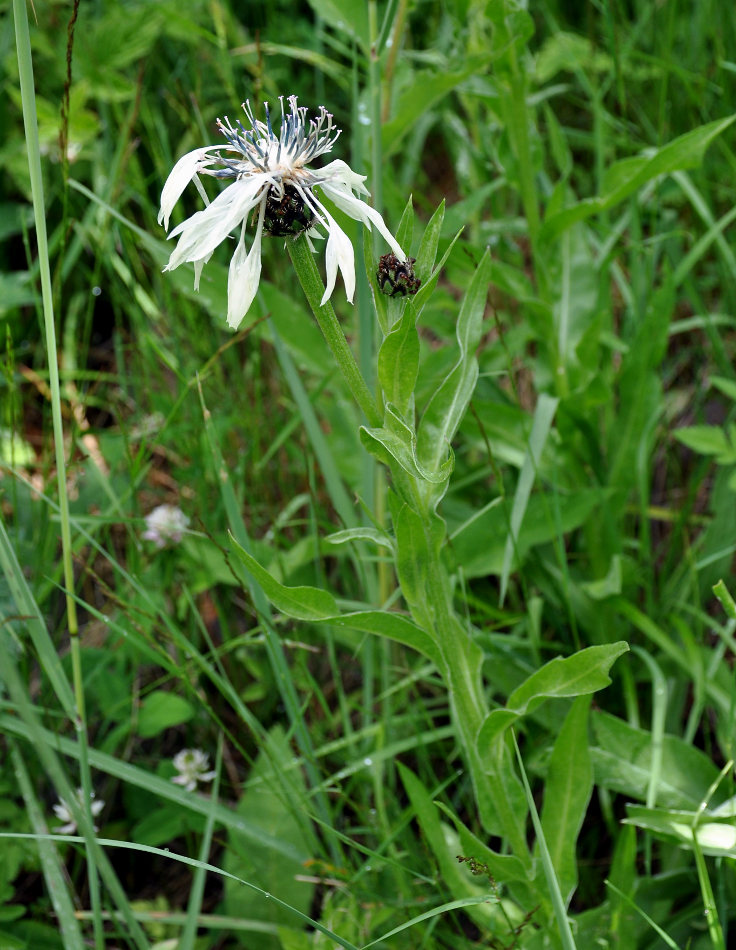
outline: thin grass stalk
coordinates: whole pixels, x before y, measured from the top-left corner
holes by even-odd
[[[90,807],[92,786],[87,755],[86,714],[74,587],[71,532],[67,489],[60,387],[52,286],[37,119],[33,67],[26,4],[21,0],[14,0],[13,6],[20,85],[38,251],[45,339],[48,365],[60,516],[63,572],[66,591],[66,609],[71,650],[76,716],[75,728],[80,742],[80,764],[83,807],[89,819],[89,828],[93,825]],[[101,950],[104,946],[98,878],[95,860],[87,841],[86,852],[91,902],[94,916],[95,945]]]
[[[540,854],[544,875],[548,886],[558,928],[562,946],[566,950],[576,950],[576,945],[572,933],[564,902],[544,834],[542,826],[526,773],[514,730],[510,730],[523,784]]]

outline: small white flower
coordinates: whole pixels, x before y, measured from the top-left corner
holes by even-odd
[[[167,230],[171,212],[189,182],[193,180],[207,207],[174,228],[168,236],[180,238],[164,270],[172,270],[184,262],[194,262],[196,290],[202,268],[217,246],[240,226],[239,238],[230,264],[228,286],[228,326],[238,328],[257,292],[261,268],[261,245],[263,233],[292,238],[306,230],[308,238],[320,236],[317,225],[327,230],[326,261],[326,290],[321,302],[325,304],[334,289],[338,268],[342,274],[348,300],[352,302],[355,286],[354,251],[350,240],[314,193],[317,187],[335,206],[370,229],[373,224],[401,261],[407,258],[377,211],[356,196],[369,194],[363,184],[365,177],[354,173],[345,162],[337,159],[318,169],[307,167],[313,160],[331,150],[341,131],[333,127],[333,117],[322,105],[316,118],[307,120],[308,109],[298,106],[296,96],[290,96],[286,112],[281,96],[281,127],[278,137],[273,131],[267,103],[265,107],[266,124],[256,119],[248,101],[242,104],[248,122],[216,121],[228,144],[206,146],[191,151],[177,161],[163,188],[158,220]],[[199,179],[200,174],[233,181],[211,204]],[[251,210],[257,228],[249,251],[245,245],[246,221]]]
[[[189,524],[189,519],[178,507],[167,504],[163,504],[155,508],[145,517],[146,529],[142,535],[143,539],[153,541],[158,548],[164,548],[168,543],[180,543]]]
[[[200,749],[184,749],[175,756],[172,761],[179,774],[170,780],[175,783],[181,785],[188,791],[194,791],[198,782],[210,782],[215,776],[217,772],[208,770],[209,764],[209,756]]]
[[[75,834],[77,830],[77,825],[71,813],[68,803],[61,797],[59,803],[52,806],[55,814],[58,819],[65,823],[54,830],[61,834]],[[94,791],[90,791],[90,812],[94,818],[101,812],[104,807],[104,800],[96,800]],[[83,808],[84,796],[83,789],[78,788],[76,792],[76,798],[79,805]],[[94,825],[94,831],[98,830],[96,825]]]

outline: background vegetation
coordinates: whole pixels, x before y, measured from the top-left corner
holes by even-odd
[[[386,486],[360,445],[358,417],[276,238],[264,244],[264,280],[245,329],[233,336],[225,327],[227,249],[218,249],[195,295],[187,268],[161,275],[169,250],[156,220],[161,185],[180,154],[218,139],[213,120],[253,103],[297,93],[302,105],[326,105],[344,131],[334,151],[362,173],[392,230],[413,197],[415,254],[425,232],[438,238],[438,262],[462,228],[421,315],[416,407],[424,408],[457,359],[457,311],[487,247],[490,279],[473,399],[454,440],[454,473],[440,509],[450,536],[443,555],[459,613],[481,651],[487,702],[510,711],[541,827],[524,826],[531,846],[546,841],[578,948],[726,947],[735,916],[733,767],[735,610],[727,596],[736,532],[735,315],[733,104],[736,100],[736,20],[720,1],[484,2],[263,1],[39,3],[29,11],[65,432],[81,680],[76,679],[65,603],[50,389],[12,7],[3,2],[0,191],[2,363],[0,410],[0,750],[0,943],[5,947],[135,946],[315,950],[328,947],[568,947],[550,908],[542,866],[537,864],[539,900],[520,884],[503,841],[484,833],[443,680],[431,660],[400,644],[333,624],[298,622],[269,607],[236,554],[229,532],[282,584],[327,587],[345,609],[405,609],[382,548],[330,536],[385,515]],[[628,642],[594,701],[552,684],[523,703],[518,687],[553,658]],[[51,806],[89,778],[100,801],[99,835],[120,847],[42,838],[59,827]],[[377,333],[369,278],[348,306],[339,287],[333,299],[366,376],[374,383]],[[161,503],[176,505],[191,519],[185,538],[162,549],[143,539],[144,516]],[[192,793],[174,783],[173,757],[185,747],[205,750],[218,776]],[[86,731],[77,722],[73,683],[84,685]]]

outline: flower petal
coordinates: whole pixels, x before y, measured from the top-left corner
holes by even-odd
[[[342,160],[336,159],[319,169],[314,170],[313,174],[318,180],[317,184],[333,181],[342,183],[352,190],[360,194],[369,194],[363,183],[367,177],[356,173]]]
[[[208,257],[213,251],[245,218],[249,212],[261,199],[259,192],[271,176],[257,175],[234,182],[229,186],[205,209],[196,213],[172,230],[170,237],[181,236],[164,270],[172,270],[184,262],[202,260]]]
[[[164,185],[161,196],[161,202],[157,220],[159,224],[163,223],[166,230],[168,230],[171,212],[187,185],[201,167],[211,164],[212,158],[208,162],[207,150],[216,146],[207,146],[196,149],[182,156],[175,164]]]
[[[327,219],[329,235],[326,248],[326,288],[320,305],[325,304],[330,297],[335,285],[338,266],[344,279],[347,299],[352,303],[355,289],[355,278],[354,251],[351,241],[333,218],[322,208]]]
[[[228,283],[228,305],[227,324],[233,329],[237,329],[248,311],[257,291],[261,272],[261,244],[266,201],[264,197],[260,209],[257,230],[250,250],[246,256],[244,240],[245,227],[243,227],[238,245],[230,263]]]
[[[386,226],[380,213],[347,190],[338,183],[332,182],[323,182],[321,187],[334,204],[355,220],[362,221],[370,230],[371,222],[384,238],[394,252],[403,260],[407,259],[401,247]]]
[[[198,292],[201,275],[204,265],[211,259],[211,254],[206,257],[195,261],[194,262],[194,290]]]

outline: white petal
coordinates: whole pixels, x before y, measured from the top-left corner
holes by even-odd
[[[328,213],[322,209],[327,218],[328,224],[329,236],[326,248],[326,289],[320,304],[325,304],[330,297],[335,285],[338,266],[344,279],[347,299],[352,303],[355,289],[355,278],[354,255],[352,243],[345,233]]]
[[[203,258],[194,262],[194,290],[198,292],[201,275],[204,265],[211,259],[211,254],[204,258]]]
[[[196,149],[184,155],[177,161],[167,179],[162,190],[160,208],[157,220],[159,224],[163,223],[166,230],[168,230],[170,216],[173,208],[189,182],[201,167],[210,163],[207,159],[207,150],[215,146],[208,146]]]
[[[320,178],[320,182],[330,182],[328,181],[340,182],[359,194],[369,194],[363,183],[367,177],[356,173],[343,161],[338,159],[329,163],[325,166],[314,171],[315,176]]]
[[[244,236],[245,228],[243,229],[238,245],[230,263],[228,283],[228,305],[227,324],[233,329],[237,329],[248,311],[257,291],[261,272],[261,242],[266,202],[264,198],[261,205],[257,229],[252,246],[247,256],[245,252]]]
[[[207,258],[213,251],[245,218],[249,212],[261,199],[259,192],[268,176],[259,175],[233,182],[205,209],[196,213],[172,230],[170,238],[180,235],[180,239],[164,270],[172,270],[185,261],[195,261]]]
[[[334,203],[338,207],[355,220],[362,221],[369,229],[372,222],[397,256],[402,260],[406,260],[406,256],[398,243],[386,226],[379,212],[355,196],[350,192],[331,182],[326,182],[321,185],[323,190]]]

